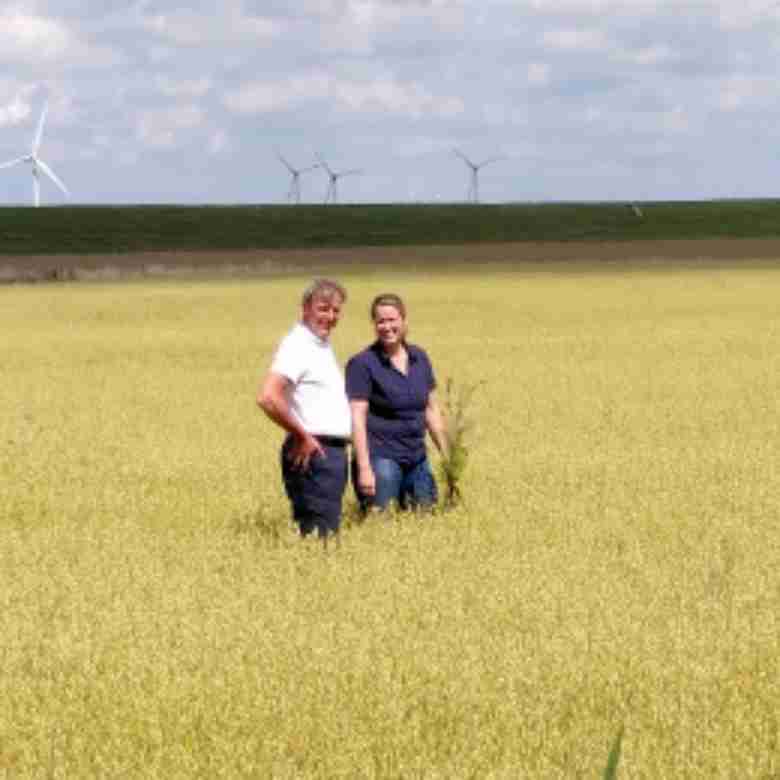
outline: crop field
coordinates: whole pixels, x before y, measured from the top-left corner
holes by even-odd
[[[633,241],[728,239],[780,239],[780,200],[729,200],[694,202],[642,202],[640,219],[627,203],[437,204],[190,206],[161,205],[120,206],[0,207],[0,256],[19,256],[181,251],[212,251],[266,249],[297,249],[427,245],[440,244],[551,241]]]
[[[482,383],[472,400],[469,463],[460,507],[426,517],[404,514],[358,522],[350,494],[339,546],[299,540],[291,526],[278,472],[279,431],[258,412],[253,397],[277,342],[292,324],[306,273],[239,279],[171,279],[5,286],[0,295],[0,777],[551,778],[600,777],[621,728],[620,778],[780,777],[780,268],[773,262],[604,265],[561,263],[419,268],[410,254],[407,266],[350,265],[339,273],[351,296],[333,342],[342,361],[372,339],[367,307],[376,292],[397,291],[408,300],[412,340],[428,349],[440,382]]]

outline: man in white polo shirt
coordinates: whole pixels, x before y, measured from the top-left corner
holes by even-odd
[[[343,287],[331,279],[317,279],[303,293],[301,319],[280,343],[268,373],[257,394],[257,403],[271,420],[288,432],[281,453],[282,474],[286,492],[291,502],[294,518],[304,536],[316,531],[321,538],[337,532],[340,524],[342,496],[346,485],[348,469],[346,447],[351,435],[351,417],[342,374],[329,340],[330,334],[337,324],[347,296]]]

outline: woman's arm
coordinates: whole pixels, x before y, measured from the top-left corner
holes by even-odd
[[[366,496],[374,496],[376,488],[375,476],[371,466],[368,446],[367,427],[368,401],[363,399],[350,400],[350,406],[352,421],[352,441],[357,464],[358,482],[357,486],[360,493]]]
[[[425,412],[425,419],[426,427],[439,452],[446,457],[448,452],[449,446],[444,419],[435,394],[435,391],[431,390],[429,394]]]

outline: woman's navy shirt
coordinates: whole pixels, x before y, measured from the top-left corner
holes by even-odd
[[[425,436],[426,432],[425,413],[429,395],[436,385],[431,363],[425,351],[415,345],[407,344],[408,367],[406,376],[394,366],[378,341],[351,358],[346,365],[346,392],[349,400],[368,400],[367,428],[369,456],[389,458],[403,465],[414,465],[425,457]]]

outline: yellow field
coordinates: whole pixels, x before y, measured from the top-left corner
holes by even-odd
[[[559,778],[600,777],[616,734],[624,724],[620,778],[780,777],[780,268],[688,268],[657,265],[632,270],[522,267],[473,273],[352,271],[345,278],[351,297],[333,341],[342,360],[371,340],[366,307],[375,293],[393,289],[408,298],[413,340],[428,349],[440,381],[485,382],[472,407],[476,423],[461,509],[425,520],[410,516],[346,526],[338,550],[298,540],[290,527],[277,466],[280,433],[255,409],[254,392],[276,343],[292,323],[305,277],[241,281],[169,281],[0,288],[0,777]]]

